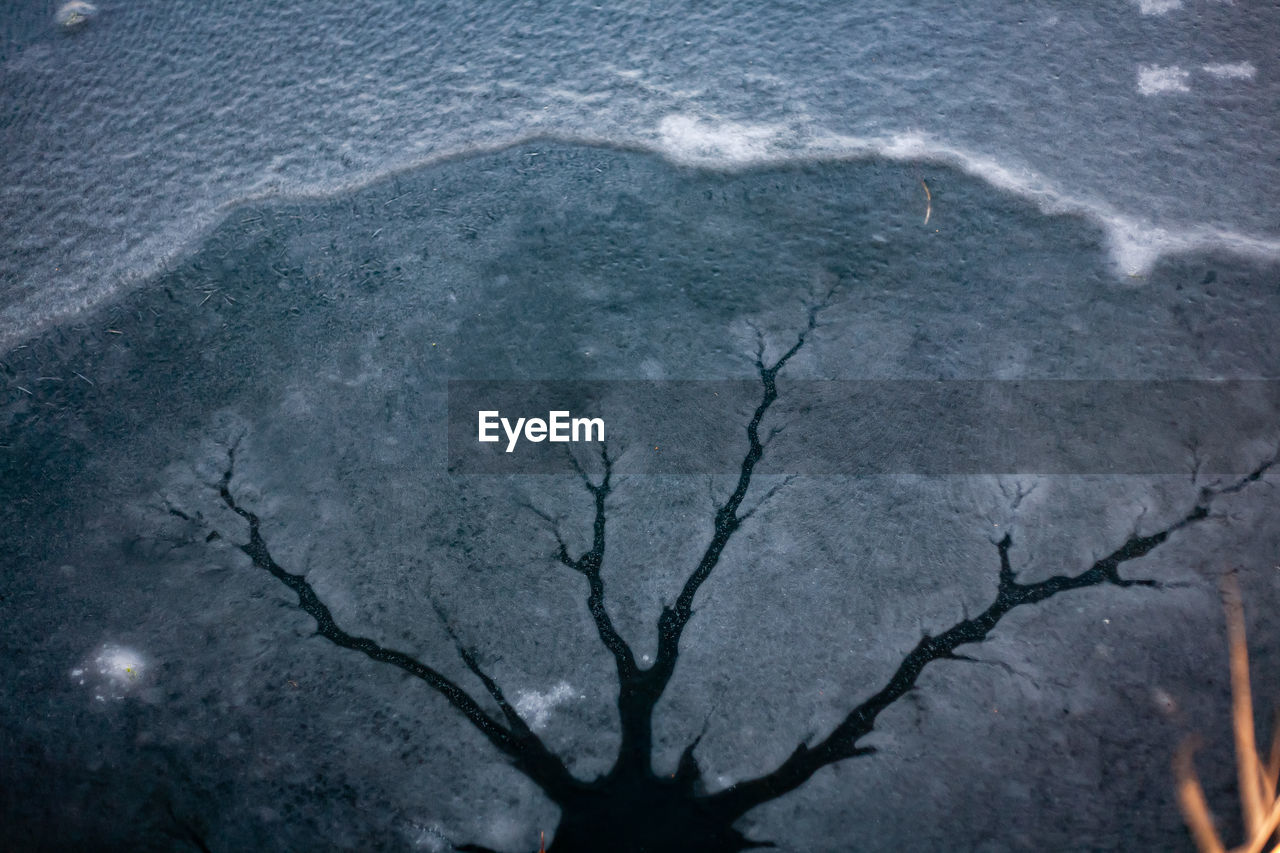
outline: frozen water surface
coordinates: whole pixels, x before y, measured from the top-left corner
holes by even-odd
[[[12,849],[535,849],[543,832],[551,849],[738,849],[749,839],[787,850],[1192,850],[1175,802],[1170,760],[1187,733],[1204,736],[1198,768],[1225,835],[1238,838],[1219,575],[1238,569],[1247,604],[1259,721],[1276,701],[1280,546],[1274,459],[1280,424],[1266,422],[1232,451],[1252,478],[1217,478],[1203,469],[1223,437],[1188,415],[1185,463],[1164,475],[781,476],[740,463],[708,474],[640,475],[647,436],[610,436],[611,466],[583,454],[581,474],[451,475],[446,440],[449,379],[744,379],[778,391],[759,424],[765,439],[807,380],[1275,379],[1278,356],[1275,9],[1250,4],[1119,2],[1067,9],[1058,4],[701,7],[451,3],[408,15],[401,4],[140,3],[111,5],[65,32],[47,4],[17,4],[0,35],[3,246],[0,268],[0,641],[9,682],[0,696],[0,846]],[[750,406],[731,424],[736,460],[749,459]],[[919,412],[921,431],[946,412]]]
[[[263,3],[152,0],[106,5],[65,33],[44,3],[15,2],[0,33],[1,207],[9,249],[0,260],[0,343],[10,346],[43,325],[141,285],[183,257],[207,231],[245,199],[331,195],[418,164],[541,135],[649,148],[681,160],[691,155],[719,165],[902,151],[909,157],[960,165],[1046,207],[1079,210],[1102,224],[1123,272],[1145,272],[1161,253],[1217,246],[1276,256],[1276,158],[1268,153],[1278,135],[1276,51],[1280,11],[1270,4],[1118,0],[1073,6],[1041,2],[708,5],[692,12],[679,4],[444,3],[417,14],[392,1]]]

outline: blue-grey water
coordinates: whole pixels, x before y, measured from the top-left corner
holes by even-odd
[[[234,204],[248,198],[330,194],[435,158],[540,135],[645,146],[680,161],[720,166],[877,152],[907,160],[945,160],[1048,209],[1080,210],[1104,225],[1120,272],[1141,274],[1161,252],[1216,245],[1269,256],[1280,247],[1276,141],[1280,136],[1280,10],[1273,4],[1196,0],[934,3],[597,3],[205,2],[158,0],[102,1],[98,15],[76,33],[59,32],[48,3],[10,0],[0,21],[0,210],[6,251],[0,259],[0,343],[8,345],[46,323],[135,287],[178,258]]]

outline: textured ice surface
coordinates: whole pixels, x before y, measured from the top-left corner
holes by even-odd
[[[883,152],[955,163],[1047,207],[1085,211],[1108,229],[1110,249],[1122,273],[1144,273],[1162,252],[1227,245],[1254,254],[1276,254],[1277,164],[1280,10],[1275,4],[990,2],[742,4],[614,3],[448,2],[410,13],[399,0],[281,2],[145,0],[111,4],[77,33],[62,33],[42,1],[11,4],[0,40],[0,219],[5,225],[0,263],[0,348],[177,263],[241,199],[331,194],[426,160],[544,134],[649,147],[674,157],[718,164]],[[1139,68],[1243,67],[1257,74],[1204,74],[1212,86],[1165,75],[1143,84]],[[1137,96],[1141,86],[1178,98]]]

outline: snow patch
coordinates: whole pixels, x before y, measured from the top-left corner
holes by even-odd
[[[658,131],[661,148],[666,155],[675,161],[696,164],[732,165],[737,166],[755,163],[765,160],[784,136],[785,127],[778,125],[757,125],[732,122],[710,122],[694,116],[679,114],[666,116],[660,123]]]
[[[81,27],[97,14],[98,10],[93,4],[79,0],[73,0],[60,6],[55,13],[55,23],[65,29],[75,29]]]
[[[1139,65],[1137,87],[1139,92],[1145,96],[1175,92],[1189,92],[1190,88],[1187,83],[1189,72],[1176,66]]]
[[[1208,64],[1201,66],[1204,72],[1220,79],[1226,79],[1245,80],[1252,79],[1256,76],[1257,68],[1250,62],[1245,62]]]
[[[91,687],[96,701],[120,700],[143,684],[148,670],[148,663],[142,654],[132,649],[111,643],[105,643],[87,658],[69,672],[69,676],[79,686]]]
[[[538,732],[546,727],[552,710],[557,706],[573,698],[576,692],[567,682],[561,681],[545,692],[533,691],[519,691],[513,708],[528,722],[531,729]]]
[[[1163,15],[1169,12],[1182,7],[1182,0],[1138,0],[1139,12],[1143,15]]]

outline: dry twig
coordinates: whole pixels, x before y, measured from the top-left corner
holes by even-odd
[[[1264,763],[1257,749],[1254,724],[1243,607],[1237,581],[1233,574],[1227,574],[1222,583],[1228,630],[1233,706],[1233,724],[1237,756],[1238,783],[1246,837],[1245,843],[1231,849],[1230,853],[1260,853],[1275,840],[1280,821],[1280,799],[1277,795],[1277,782],[1280,775],[1280,717],[1274,726],[1273,741],[1269,756]],[[1197,744],[1193,737],[1182,746],[1175,760],[1175,769],[1178,779],[1178,802],[1200,853],[1228,853],[1213,824],[1213,819],[1193,765],[1193,754]],[[1276,842],[1266,853],[1280,853],[1280,842]]]

